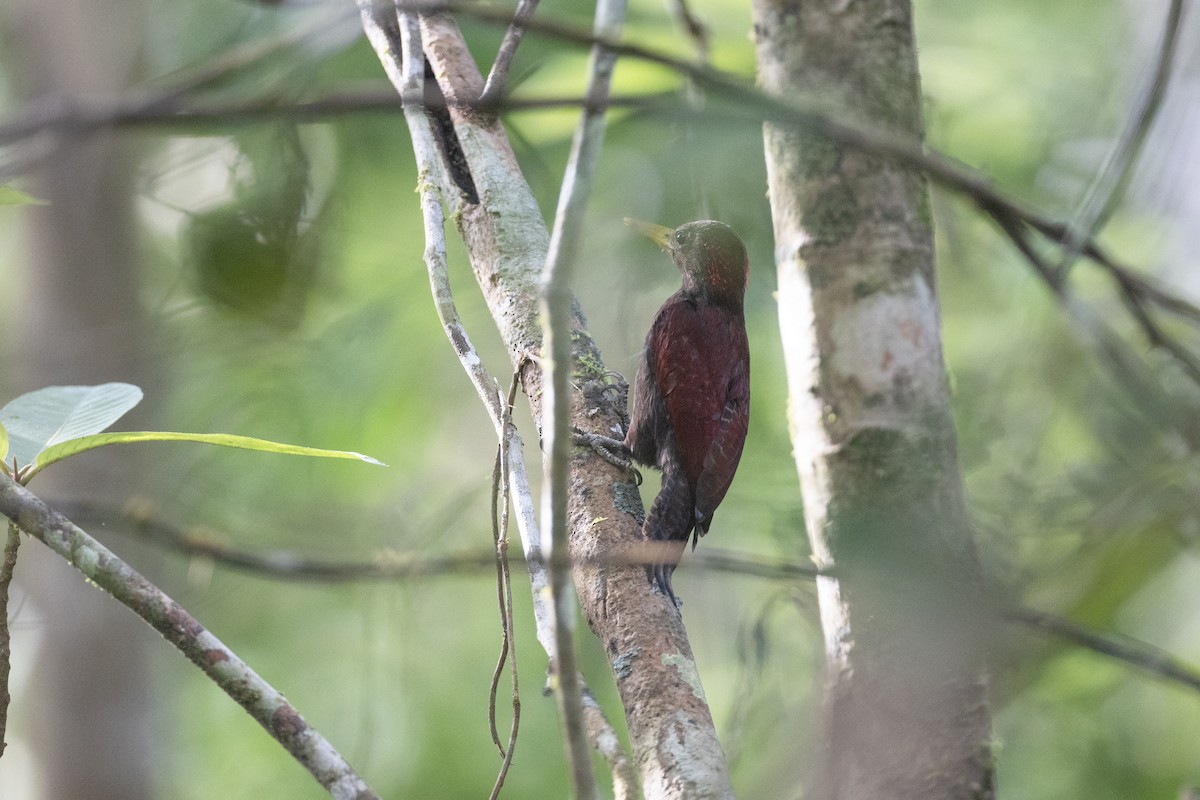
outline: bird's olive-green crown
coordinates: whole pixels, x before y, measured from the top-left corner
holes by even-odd
[[[683,281],[682,289],[686,294],[703,296],[715,302],[740,309],[746,286],[749,268],[748,256],[743,243],[729,226],[719,221],[705,220],[691,222],[674,229],[626,218],[625,222],[656,242],[670,255],[681,273]]]

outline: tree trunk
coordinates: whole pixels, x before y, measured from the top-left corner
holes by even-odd
[[[582,447],[575,454],[570,469],[567,512],[574,580],[583,614],[594,634],[603,642],[625,711],[630,740],[646,797],[655,800],[724,800],[732,796],[727,769],[683,624],[672,603],[650,589],[643,566],[619,563],[626,550],[641,546],[642,504],[632,479]],[[488,306],[521,377],[535,422],[541,426],[543,409],[542,336],[538,309],[539,280],[549,246],[548,231],[499,121],[468,108],[482,90],[483,80],[452,17],[434,14],[421,16],[422,45],[440,91],[450,103],[448,116],[436,128],[444,157],[445,193]],[[611,392],[605,391],[605,367],[577,304],[572,299],[571,330],[574,390],[570,399],[572,425],[612,434],[620,418]],[[371,38],[390,76],[397,81],[401,48],[394,8],[359,0],[386,39]]]
[[[843,800],[992,797],[990,722],[981,654],[982,608],[942,356],[928,188],[921,174],[798,129],[767,123],[764,134],[776,247],[781,327],[788,371],[790,420],[810,542],[819,566],[830,575],[819,580],[819,598],[827,651],[828,689],[813,797]],[[759,79],[766,90],[782,95],[808,94],[834,104],[841,114],[921,137],[921,99],[908,0],[860,0],[854,2],[754,0]]]
[[[48,205],[29,208],[28,299],[21,303],[16,357],[21,391],[57,384],[83,384],[122,380],[144,385],[148,372],[140,329],[139,276],[130,151],[112,136],[101,133],[63,142],[34,174],[30,189]],[[36,542],[22,547],[15,577],[33,601],[24,614],[35,613],[40,640],[32,692],[15,697],[9,714],[17,720],[32,720],[32,742],[45,798],[134,800],[153,797],[157,737],[152,728],[152,682],[147,655],[158,637],[117,603],[85,583],[71,566]],[[140,0],[34,2],[25,0],[12,9],[14,53],[31,102],[42,96],[116,94],[135,79],[143,13]],[[121,502],[136,485],[136,449],[106,448],[106,452],[52,470],[34,485],[56,496]],[[33,646],[17,624],[15,651]]]

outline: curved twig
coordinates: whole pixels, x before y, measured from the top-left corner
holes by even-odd
[[[61,514],[49,508],[40,498],[7,477],[0,476],[0,512],[62,557],[90,580],[148,623],[198,667],[267,730],[269,734],[300,762],[334,798],[360,800],[378,797],[349,764],[320,733],[310,726],[281,694],[166,594]]]
[[[1124,131],[1081,201],[1072,221],[1067,227],[1066,236],[1062,241],[1063,252],[1056,270],[1061,276],[1066,274],[1086,243],[1092,241],[1111,214],[1134,165],[1144,145],[1166,92],[1175,55],[1185,4],[1184,0],[1171,0],[1165,22],[1154,71],[1149,84],[1131,113]]]
[[[7,746],[7,715],[11,697],[9,687],[9,681],[11,661],[11,644],[8,609],[9,593],[20,544],[20,533],[15,523],[10,521],[6,527],[7,533],[3,556],[0,560],[0,757],[4,753]]]
[[[1127,637],[1118,638],[1112,635],[1100,635],[1056,615],[1027,608],[1014,607],[1005,611],[1004,615],[1008,620],[1053,636],[1130,665],[1146,673],[1200,692],[1200,672],[1184,664],[1167,652],[1148,643]]]

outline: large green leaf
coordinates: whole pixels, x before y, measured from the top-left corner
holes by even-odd
[[[0,463],[4,462],[7,458],[9,446],[9,439],[7,431],[4,426],[0,423]]]
[[[313,448],[230,434],[209,433],[151,432],[115,432],[86,436],[69,440],[47,448],[37,455],[33,467],[23,475],[23,480],[27,480],[47,466],[81,452],[108,445],[141,442],[161,442],[180,441],[195,442],[242,449],[292,455],[359,460],[371,464],[386,466],[376,459],[356,452]]]
[[[139,387],[124,383],[107,383],[94,386],[58,386],[48,387],[19,396],[0,409],[0,422],[8,431],[12,455],[21,469],[33,464],[44,450],[65,441],[100,433],[140,402],[143,395]]]

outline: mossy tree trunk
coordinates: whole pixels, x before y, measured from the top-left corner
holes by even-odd
[[[816,755],[814,797],[844,800],[992,797],[990,726],[979,634],[985,628],[941,345],[928,188],[922,174],[804,131],[768,123],[765,140],[776,248],[781,326],[787,362],[793,439],[810,543],[820,566],[831,574],[818,582],[829,674],[821,752]],[[761,84],[778,95],[806,94],[832,104],[839,114],[921,137],[921,101],[909,0],[863,0],[840,3],[754,0],[755,31]]]

